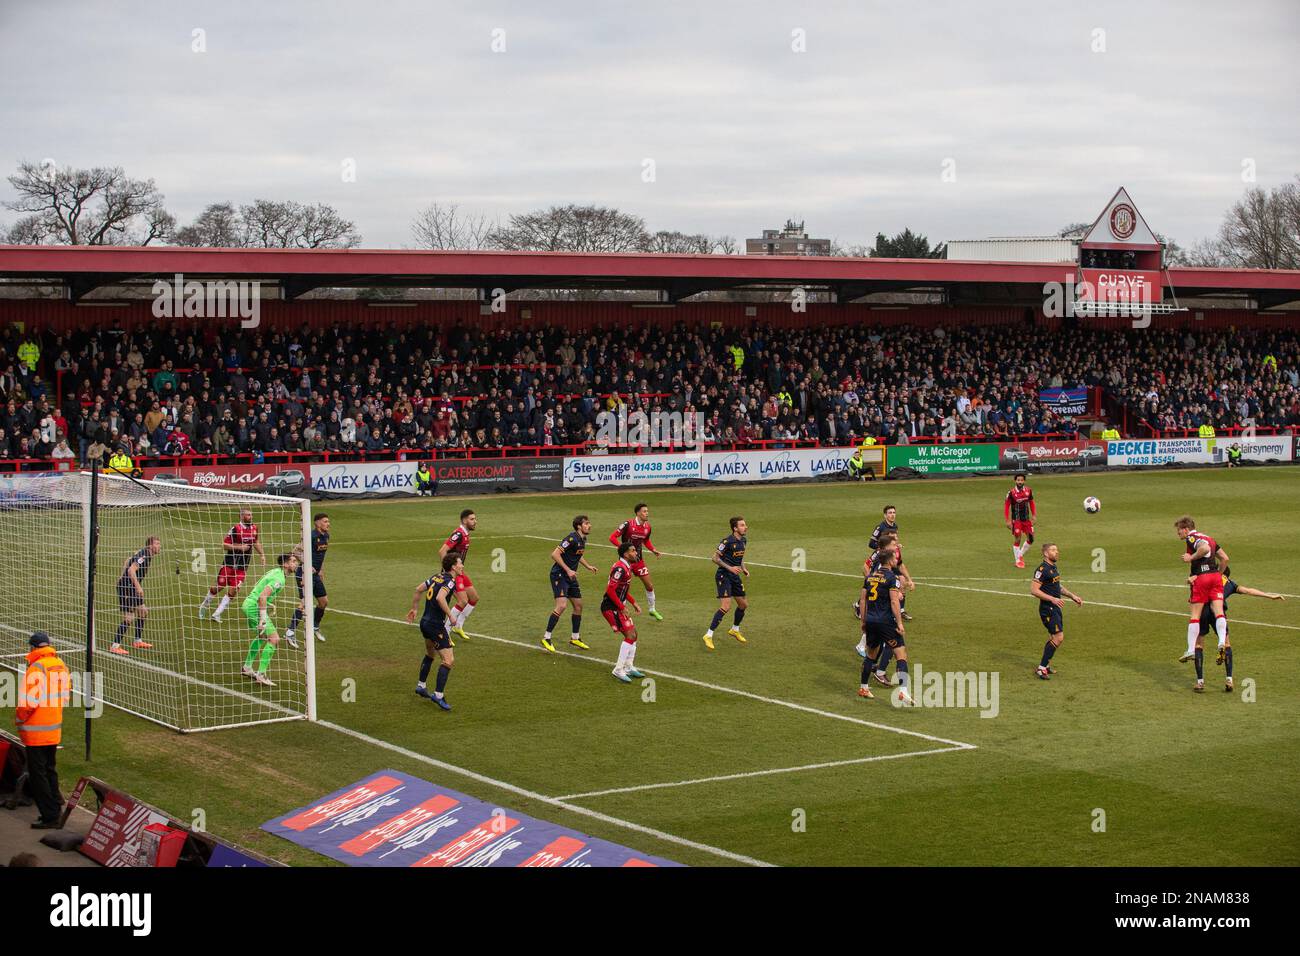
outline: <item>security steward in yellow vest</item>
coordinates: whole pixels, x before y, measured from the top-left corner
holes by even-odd
[[[847,464],[846,468],[848,476],[850,480],[861,481],[865,480],[869,472],[869,467],[863,456],[861,446],[854,451]]]
[[[113,453],[108,462],[108,469],[124,475],[130,475],[133,471],[133,459],[122,450],[120,449]]]
[[[70,675],[66,664],[58,657],[46,632],[37,631],[28,639],[32,649],[27,656],[28,664],[15,716],[20,738],[26,752],[29,791],[38,809],[40,819],[31,825],[33,829],[55,829],[60,827],[62,803],[56,768],[57,749],[60,742],[64,707],[70,703]]]
[[[1101,438],[1106,441],[1116,441],[1121,439],[1121,432],[1116,428],[1112,426],[1105,429],[1102,433]]]
[[[1199,427],[1198,433],[1200,438],[1207,439],[1212,439],[1216,437],[1216,433],[1214,427],[1209,424],[1204,424]]]
[[[433,476],[426,462],[421,462],[418,467],[416,474],[417,493],[421,495],[434,493],[434,481]]]

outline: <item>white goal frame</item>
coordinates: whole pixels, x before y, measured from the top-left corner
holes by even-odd
[[[23,494],[37,495],[46,481],[62,503],[81,509],[80,582],[67,579],[68,562],[52,559],[41,565],[42,550],[38,546],[29,558],[35,576],[47,568],[62,573],[56,584],[70,593],[78,582],[81,587],[72,597],[73,609],[59,611],[25,607],[22,621],[0,618],[0,639],[7,645],[25,645],[29,630],[46,629],[57,652],[85,661],[82,669],[69,662],[70,670],[79,671],[73,687],[81,692],[88,717],[100,703],[185,734],[295,720],[317,720],[316,670],[311,565],[312,503],[309,499],[209,488],[137,479],[114,473],[84,472],[45,474],[32,473],[0,476],[0,504],[15,503],[20,514]],[[279,520],[296,524],[296,537],[282,540],[290,546],[302,545],[302,617],[297,633],[302,649],[302,689],[287,703],[219,684],[148,661],[147,652],[122,658],[119,666],[143,669],[180,682],[179,702],[172,701],[178,719],[174,721],[152,712],[114,695],[110,683],[92,679],[97,662],[102,662],[115,635],[105,623],[105,595],[114,596],[116,580],[104,580],[105,556],[98,553],[97,538],[103,524],[103,494],[119,499],[114,507],[135,508],[126,498],[154,495],[159,506],[194,504],[199,505],[282,509]],[[209,726],[186,726],[182,717],[189,712],[188,684],[217,696],[226,694],[265,709],[267,716],[219,722]],[[18,653],[0,654],[0,667],[21,672],[25,664]],[[297,603],[296,585],[291,576],[281,597],[282,607]],[[0,588],[22,588],[22,580],[0,582]],[[181,620],[194,611],[187,604],[176,610]],[[219,639],[238,646],[242,636]],[[30,513],[40,520],[38,503]],[[290,516],[293,509],[298,511],[297,522]],[[99,701],[95,695],[102,686],[104,691]],[[230,607],[237,619],[238,605]],[[7,602],[0,615],[11,610]],[[93,600],[99,596],[98,614]],[[290,525],[281,524],[282,535]],[[154,573],[162,578],[166,569]]]

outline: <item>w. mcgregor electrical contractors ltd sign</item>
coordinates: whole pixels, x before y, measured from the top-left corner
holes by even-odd
[[[995,444],[973,444],[967,445],[941,444],[937,445],[889,446],[887,462],[889,468],[907,467],[924,474],[937,474],[997,471],[1000,465],[1000,447]]]

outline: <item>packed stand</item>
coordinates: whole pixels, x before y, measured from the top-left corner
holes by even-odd
[[[1167,362],[1168,348],[1185,351],[1180,333],[1052,332],[1030,325],[957,329],[845,326],[798,329],[697,327],[593,329],[576,335],[555,329],[486,332],[469,328],[399,328],[237,332],[207,323],[187,333],[152,327],[22,335],[11,327],[0,342],[0,458],[87,460],[121,450],[135,459],[179,455],[388,452],[414,448],[431,457],[473,449],[600,444],[598,414],[604,410],[702,413],[707,443],[799,439],[844,444],[870,438],[888,444],[955,436],[986,437],[1075,433],[1075,425],[1038,402],[1039,388],[1104,384],[1129,400],[1154,390],[1155,415],[1176,425],[1208,413],[1217,424],[1232,421],[1241,409],[1295,423],[1297,338],[1268,333],[1269,364],[1247,336],[1204,337],[1219,349],[1212,355],[1193,342],[1176,364]],[[56,377],[61,375],[63,400],[57,401]]]

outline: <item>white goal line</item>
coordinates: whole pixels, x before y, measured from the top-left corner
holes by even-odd
[[[306,720],[306,715],[279,704],[254,696],[236,688],[213,683],[142,660],[138,654],[125,657],[114,655],[115,662],[171,677],[221,693],[237,697],[283,715],[279,717],[270,717],[234,724],[225,724],[208,728],[182,728],[153,716],[141,713],[127,706],[100,697],[96,699],[101,703],[167,728],[185,733],[192,733],[292,720]],[[85,642],[67,641],[58,641],[55,647],[61,653],[85,653]],[[0,629],[25,636],[29,632],[0,623]],[[26,654],[0,655],[0,661],[19,656],[26,661]],[[20,668],[9,663],[0,665],[15,670]],[[108,654],[107,650],[98,650],[99,655]],[[52,636],[52,641],[58,640]]]

